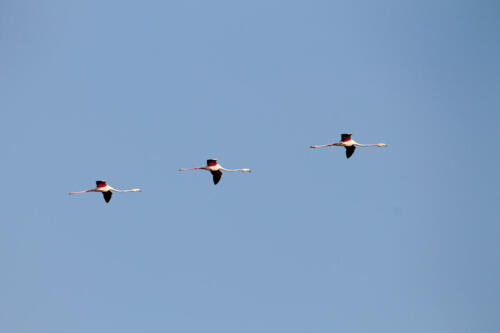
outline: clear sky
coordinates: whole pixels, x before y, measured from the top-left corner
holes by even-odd
[[[500,5],[495,1],[228,1],[41,1],[5,0],[0,2],[0,124],[2,187],[0,194],[0,331],[12,333],[245,332],[500,332],[499,167],[498,137],[500,82]],[[253,173],[226,174],[216,187],[207,171],[178,172],[177,168],[199,166],[213,156],[226,168],[252,168]],[[360,143],[387,142],[388,148],[359,148],[348,161],[342,148],[309,149],[309,145],[336,142],[347,131]],[[104,179],[117,188],[142,187],[142,193],[117,193],[108,205],[98,193],[70,196],[66,193],[94,187],[96,179]]]

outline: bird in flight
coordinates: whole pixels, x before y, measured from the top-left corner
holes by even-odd
[[[348,133],[349,134],[343,133],[345,134],[341,134],[341,141],[329,144],[323,145],[314,146],[310,146],[310,148],[318,148],[332,146],[342,146],[346,148],[346,157],[349,158],[352,156],[356,148],[356,146],[363,147],[375,146],[380,147],[385,147],[388,145],[384,143],[370,144],[360,144],[355,141],[351,138],[352,134]]]
[[[219,163],[218,165],[217,159],[209,159],[207,160],[207,164],[208,165],[199,167],[191,168],[187,168],[189,169],[183,168],[179,169],[179,171],[194,170],[198,170],[198,169],[210,171],[213,177],[214,186],[215,185],[219,182],[222,176],[222,171],[233,172],[237,171],[244,172],[251,172],[251,170],[246,168],[242,169],[227,169],[223,168]]]
[[[77,194],[79,194],[89,192],[101,192],[103,195],[105,201],[107,204],[111,200],[112,194],[112,192],[140,192],[141,190],[137,188],[132,189],[128,190],[118,190],[108,185],[107,185],[106,181],[101,180],[97,180],[96,183],[97,188],[76,192],[69,192],[70,195]]]

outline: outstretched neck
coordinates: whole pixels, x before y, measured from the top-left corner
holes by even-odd
[[[251,172],[251,170],[247,168],[239,169],[227,169],[222,167],[219,169],[225,171],[229,172],[233,172],[237,171],[244,172]]]
[[[354,145],[362,147],[376,146],[381,147],[385,147],[388,145],[384,143],[370,144],[362,144],[355,142],[354,141]]]
[[[138,188],[131,189],[127,190],[119,190],[111,187],[111,189],[110,187],[111,191],[118,192],[139,192],[142,191]]]

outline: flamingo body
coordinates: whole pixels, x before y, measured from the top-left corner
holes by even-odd
[[[218,164],[217,159],[208,159],[207,162],[206,170],[210,171],[211,175],[212,174],[214,185],[217,185],[221,179],[222,175],[221,166]]]
[[[99,180],[97,181],[96,182],[96,192],[101,192],[103,195],[105,202],[108,203],[111,199],[112,195],[111,188],[109,185],[107,185],[106,181]]]

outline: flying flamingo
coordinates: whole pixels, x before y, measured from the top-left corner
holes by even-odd
[[[118,190],[108,185],[107,185],[106,181],[101,180],[97,180],[99,181],[96,181],[96,188],[82,191],[78,192],[70,192],[69,195],[78,194],[89,192],[101,192],[103,195],[105,202],[107,203],[111,200],[112,194],[112,192],[140,192],[141,190],[137,188],[132,189],[128,190]]]
[[[310,146],[310,148],[318,148],[332,146],[342,146],[346,148],[346,157],[349,158],[352,156],[356,148],[356,146],[365,147],[372,146],[385,147],[388,145],[384,143],[372,144],[360,144],[355,141],[351,138],[352,134],[347,134],[343,133],[345,134],[341,134],[341,141],[339,142],[324,145],[314,146]]]
[[[251,172],[251,170],[246,168],[242,169],[227,169],[223,168],[219,163],[218,165],[217,159],[209,159],[207,160],[207,164],[208,165],[199,167],[191,168],[186,169],[184,168],[179,169],[179,171],[194,170],[203,169],[201,170],[206,170],[210,171],[213,177],[214,186],[215,185],[219,182],[222,176],[222,171],[234,172],[236,171],[247,172]]]

